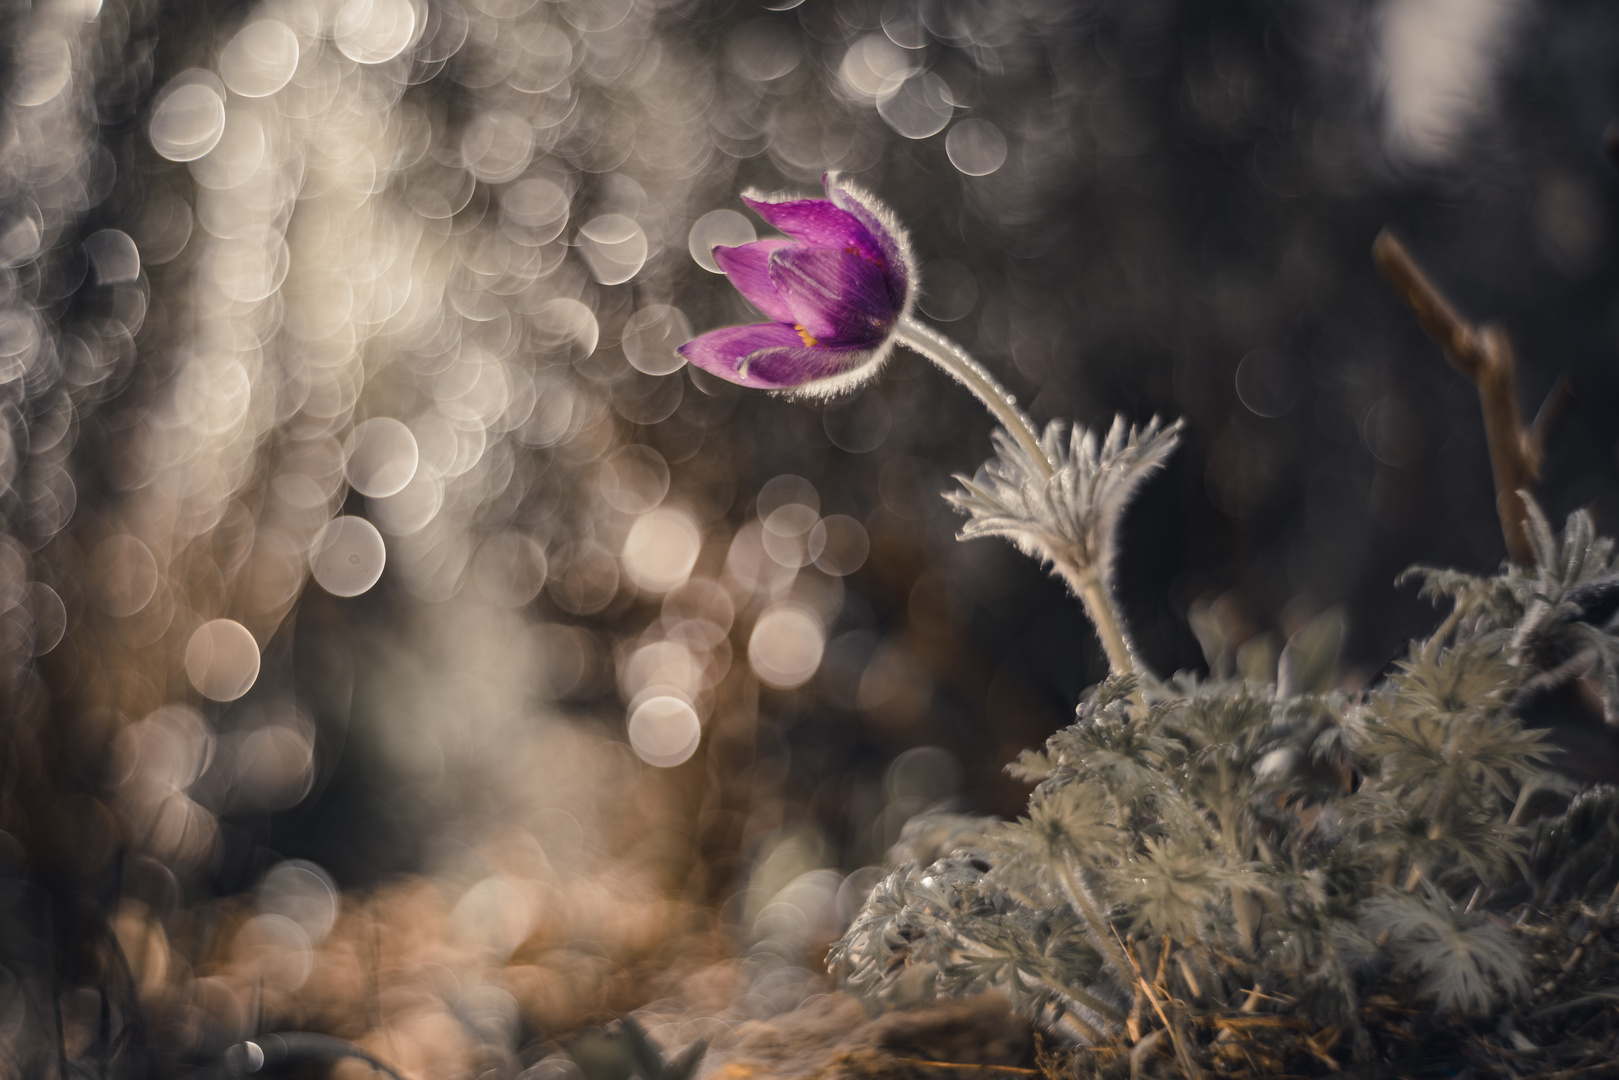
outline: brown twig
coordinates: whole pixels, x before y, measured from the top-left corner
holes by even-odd
[[[1333,1072],[1342,1072],[1342,1067],[1328,1052],[1334,1046],[1342,1032],[1342,1026],[1335,1024],[1304,1039],[1304,1043],[1314,1057],[1322,1062]]]
[[[1619,884],[1614,889],[1601,909],[1591,919],[1588,931],[1578,943],[1547,991],[1548,996],[1554,994],[1564,986],[1576,972],[1586,952],[1607,929],[1607,922],[1619,901]]]
[[[1496,504],[1510,557],[1519,564],[1532,565],[1535,560],[1525,527],[1528,516],[1523,495],[1539,479],[1547,431],[1572,395],[1566,378],[1560,378],[1533,423],[1524,427],[1517,392],[1515,358],[1506,330],[1492,323],[1478,328],[1463,319],[1417,265],[1400,241],[1384,228],[1372,246],[1376,264],[1414,314],[1425,331],[1439,344],[1450,363],[1476,385],[1480,398],[1496,491]]]
[[[1040,1070],[1022,1067],[989,1064],[948,1062],[917,1058],[896,1058],[900,1063],[944,1069],[973,1070],[986,1070],[1030,1076],[1041,1075]]]
[[[1173,1050],[1189,1080],[1201,1080],[1202,1074],[1183,1043],[1177,1030],[1151,986],[1144,977],[1143,967],[1138,957],[1141,942],[1136,942],[1136,950],[1128,950],[1121,939],[1121,948],[1125,948],[1139,989],[1150,1004],[1164,1026],[1162,1030],[1169,1036]],[[1133,1056],[1131,1072],[1135,1073],[1136,1063]],[[1137,1046],[1147,1045],[1144,1038]],[[1162,973],[1162,963],[1160,963],[1160,977]]]
[[[1310,1022],[1302,1018],[1271,1015],[1240,1015],[1236,1016],[1202,1015],[1197,1018],[1199,1023],[1225,1030],[1240,1031],[1268,1028],[1282,1028],[1294,1030],[1308,1030]]]

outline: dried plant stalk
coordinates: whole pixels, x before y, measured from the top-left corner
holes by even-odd
[[[1570,398],[1568,380],[1560,378],[1533,423],[1526,428],[1522,421],[1517,390],[1515,356],[1506,330],[1492,323],[1478,328],[1464,320],[1419,267],[1404,246],[1386,227],[1373,244],[1375,263],[1404,300],[1426,332],[1441,347],[1450,363],[1476,385],[1479,393],[1496,492],[1497,508],[1510,557],[1521,565],[1534,565],[1534,553],[1525,529],[1528,513],[1523,494],[1539,480],[1547,429]]]

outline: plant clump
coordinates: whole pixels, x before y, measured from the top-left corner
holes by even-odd
[[[1332,660],[1310,653],[1324,638],[1300,633],[1283,655],[1278,683],[1118,674],[1088,692],[1073,723],[1008,768],[1034,785],[1026,815],[1014,822],[954,816],[914,820],[897,850],[907,857],[877,887],[830,959],[848,989],[873,1002],[900,1004],[995,989],[1073,1048],[1046,1052],[1042,1067],[1054,1076],[1323,1074],[1348,1069],[1371,1075],[1563,1075],[1613,1060],[1619,957],[1615,944],[1619,790],[1579,785],[1547,766],[1555,750],[1524,713],[1559,683],[1583,677],[1613,700],[1614,549],[1582,511],[1571,516],[1560,543],[1531,503],[1534,568],[1509,564],[1494,578],[1417,568],[1425,595],[1451,606],[1446,619],[1371,690],[1351,695],[1332,688]]]

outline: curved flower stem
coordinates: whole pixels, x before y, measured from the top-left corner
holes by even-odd
[[[1041,468],[1044,476],[1049,479],[1054,473],[1053,465],[1040,445],[1038,433],[1030,419],[1016,406],[1014,400],[986,369],[957,344],[912,317],[904,317],[896,325],[895,336],[898,341],[933,362],[964,385],[976,395]]]
[[[897,340],[942,368],[977,396],[1033,460],[1047,481],[1052,478],[1056,469],[1040,444],[1038,433],[1029,417],[1019,409],[1004,388],[959,345],[914,318],[904,317],[894,331]],[[1139,671],[1122,621],[1103,580],[1094,571],[1080,572],[1059,563],[1057,569],[1076,592],[1096,629],[1114,674],[1127,674]]]

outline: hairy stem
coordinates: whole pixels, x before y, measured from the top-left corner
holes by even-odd
[[[1078,1009],[1088,1010],[1107,1020],[1123,1022],[1126,1015],[1110,1004],[1081,989],[1065,985],[1051,978],[1027,972],[1014,972],[1013,979],[1021,978],[1046,989],[1059,998],[1070,1014],[1096,1036],[1095,1041],[1100,1042],[1103,1036],[1078,1016]],[[963,938],[958,935],[953,943],[955,948],[966,954],[985,959],[1004,959],[1005,954],[989,946]]]
[[[1077,1013],[1080,1008],[1088,1010],[1107,1020],[1123,1022],[1125,1015],[1111,1005],[1080,989],[1066,986],[1051,979],[1039,976],[1029,976],[1031,981],[1047,989],[1057,996],[1076,1019],[1090,1027]],[[1095,1041],[1101,1041],[1100,1037]]]
[[[1093,570],[1082,572],[1073,567],[1060,564],[1056,567],[1079,597],[1101,641],[1112,671],[1116,675],[1131,674],[1139,671],[1133,648],[1126,633],[1123,621],[1100,574]]]
[[[1115,938],[1111,924],[1104,919],[1068,859],[1062,858],[1055,861],[1060,880],[1068,899],[1087,925],[1096,947],[1126,985],[1134,983],[1134,972],[1129,960]]]
[[[957,344],[913,318],[907,317],[899,322],[895,335],[898,341],[934,363],[973,392],[1039,465],[1045,478],[1050,478],[1055,470],[1040,445],[1038,435],[1031,420],[1016,405],[1014,400],[986,369]]]

